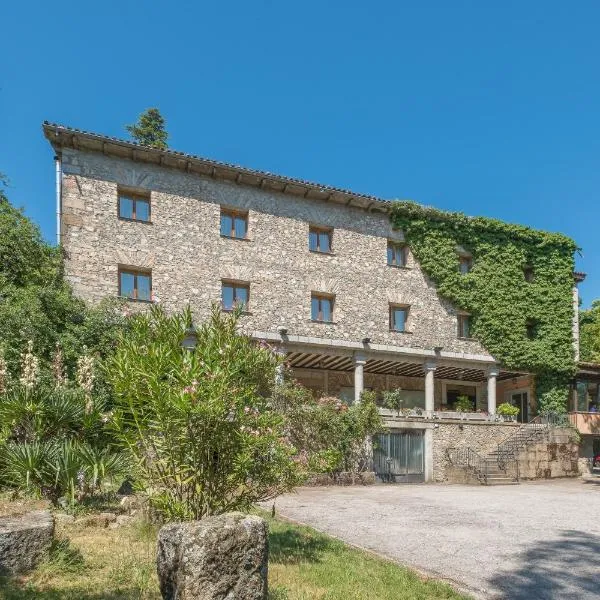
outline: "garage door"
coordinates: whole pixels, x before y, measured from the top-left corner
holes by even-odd
[[[374,469],[377,475],[382,481],[391,482],[424,482],[424,432],[417,430],[402,430],[391,433],[374,436],[373,445]]]

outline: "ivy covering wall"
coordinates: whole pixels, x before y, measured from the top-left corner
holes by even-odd
[[[395,202],[391,212],[392,226],[403,231],[407,242],[423,270],[436,284],[439,294],[458,308],[472,315],[472,335],[507,369],[523,370],[534,373],[539,410],[567,410],[569,382],[576,370],[572,337],[573,309],[572,297],[575,243],[564,235],[544,232],[483,217],[469,217],[461,213],[450,213],[408,202]],[[472,265],[470,272],[461,275],[459,268],[460,252],[471,255]]]

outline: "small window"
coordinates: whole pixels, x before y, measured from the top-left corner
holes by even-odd
[[[458,337],[460,338],[471,339],[471,316],[464,314],[459,314],[457,318],[458,328]]]
[[[147,196],[120,191],[118,198],[118,210],[119,218],[128,220],[146,222],[150,222],[150,198]]]
[[[529,340],[533,340],[537,337],[538,329],[538,324],[536,320],[532,319],[528,319],[526,322],[526,335]]]
[[[220,225],[220,235],[224,237],[239,239],[247,239],[248,221],[248,213],[221,208]]]
[[[459,271],[462,275],[470,272],[472,268],[472,257],[465,255],[459,255]]]
[[[408,250],[406,245],[392,242],[388,242],[387,251],[387,264],[390,266],[405,267],[407,263],[407,258]]]
[[[119,268],[119,296],[127,298],[131,300],[151,302],[152,298],[152,275],[150,271],[141,271]]]
[[[311,320],[319,322],[333,322],[333,313],[334,297],[332,296],[313,293],[311,297]]]
[[[529,266],[524,266],[523,271],[525,281],[530,283],[533,282],[534,278],[534,272],[533,267]]]
[[[398,332],[406,332],[406,325],[408,317],[408,312],[409,308],[405,306],[390,305],[390,330]]]
[[[331,253],[332,243],[331,245],[333,229],[327,228],[323,228],[310,226],[309,231],[309,250],[314,252],[325,253]]]
[[[239,307],[240,307],[244,310],[248,310],[249,296],[249,283],[230,282],[224,281],[222,284],[222,309],[226,311],[231,311]]]

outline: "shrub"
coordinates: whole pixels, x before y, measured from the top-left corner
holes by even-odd
[[[368,438],[382,429],[383,425],[375,403],[375,393],[367,391],[363,393],[360,403],[349,406],[338,399],[327,397],[316,399],[309,390],[292,381],[286,381],[276,389],[272,400],[274,408],[285,416],[285,434],[311,473],[337,473],[343,471],[363,471],[370,468],[370,452],[366,443]]]
[[[128,470],[124,455],[111,449],[111,437],[106,427],[106,398],[95,393],[93,385],[93,360],[89,357],[81,357],[77,385],[68,382],[59,359],[54,361],[52,372],[54,378],[41,370],[30,342],[23,356],[20,377],[4,387],[0,397],[0,485],[38,496],[44,496],[56,503],[64,496],[72,504],[99,491],[104,480],[124,475]]]
[[[507,402],[504,402],[498,406],[496,411],[498,415],[515,416],[519,415],[520,409]]]
[[[279,358],[268,346],[257,344],[237,331],[238,314],[225,315],[215,306],[208,321],[199,328],[197,346],[192,351],[182,349],[181,344],[192,318],[190,310],[169,317],[158,307],[153,307],[149,314],[133,317],[130,334],[121,337],[115,355],[107,362],[106,373],[115,393],[115,409],[112,425],[118,438],[134,459],[137,466],[137,481],[144,489],[152,506],[167,520],[197,519],[234,510],[248,510],[253,503],[272,498],[292,488],[300,481],[303,466],[293,459],[295,450],[284,437],[284,420],[269,404],[269,395],[274,385]]]
[[[405,398],[402,393],[402,390],[399,388],[391,391],[387,391],[383,393],[383,406],[388,409],[397,411],[399,417],[404,406],[405,402]]]
[[[457,412],[473,412],[473,404],[471,400],[466,396],[462,395],[457,397],[454,407]]]

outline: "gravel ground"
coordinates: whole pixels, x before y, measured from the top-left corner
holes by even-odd
[[[365,487],[302,488],[296,493],[277,498],[276,507],[281,515],[309,525],[356,545],[377,552],[430,575],[450,581],[477,598],[523,600],[552,599],[579,600],[600,598],[600,478],[592,483],[580,479],[522,483],[514,486],[396,485],[380,485]]]

